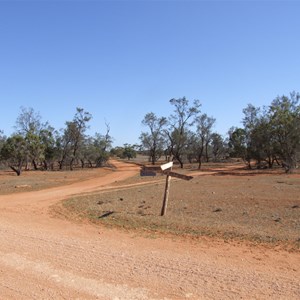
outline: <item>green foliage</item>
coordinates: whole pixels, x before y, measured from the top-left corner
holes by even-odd
[[[207,114],[202,114],[197,117],[195,121],[196,123],[196,129],[195,140],[193,144],[193,148],[195,153],[196,159],[198,163],[198,167],[200,170],[201,166],[202,157],[205,156],[205,159],[208,163],[209,157],[209,146],[212,139],[212,128],[216,120],[212,117],[208,117]]]
[[[93,161],[96,167],[103,167],[110,157],[110,152],[112,143],[112,139],[110,135],[109,134],[109,129],[106,134],[102,135],[98,133],[97,132],[93,138],[91,138],[87,139],[82,152],[83,156],[88,162],[90,166],[93,166]]]
[[[163,155],[164,151],[164,147],[166,143],[166,137],[164,133],[164,128],[167,123],[167,119],[164,117],[158,118],[153,112],[146,114],[142,122],[143,125],[148,127],[149,132],[142,132],[140,136],[141,143],[144,150],[148,151],[149,155],[149,158],[153,165],[154,165],[157,160]]]
[[[184,162],[184,158],[188,153],[188,149],[190,141],[190,132],[189,128],[195,123],[196,118],[200,112],[201,105],[199,100],[194,100],[192,105],[189,104],[189,100],[184,97],[183,98],[173,99],[170,100],[170,104],[174,106],[174,113],[170,116],[169,121],[169,128],[166,132],[169,139],[169,145],[170,151],[173,156],[179,163],[182,169]]]
[[[110,150],[110,154],[111,156],[115,156],[121,158],[122,158],[124,149],[123,147],[118,146],[116,147],[115,147]]]
[[[16,134],[8,138],[7,139],[2,146],[0,154],[1,160],[5,160],[9,167],[19,175],[21,174],[22,167],[25,162],[28,155],[28,152],[26,140],[20,135]]]
[[[6,136],[4,134],[2,130],[0,130],[0,152],[6,140]]]
[[[242,157],[250,167],[251,160],[255,160],[258,168],[262,167],[265,162],[270,169],[275,162],[280,160],[285,167],[287,172],[293,172],[298,166],[300,151],[300,108],[299,104],[300,96],[298,93],[292,92],[289,97],[285,96],[277,97],[268,108],[263,109],[257,108],[250,104],[243,111],[245,116],[243,120],[244,128],[235,129],[230,131],[230,144],[232,151],[231,155]]]
[[[292,172],[296,169],[299,160],[300,144],[300,107],[299,103],[300,97],[299,93],[292,92],[289,97],[286,96],[278,97],[272,102],[269,108],[269,117],[273,135],[274,137],[274,143],[279,155],[283,159],[287,172]]]
[[[2,132],[0,132],[0,149],[1,159],[6,165],[10,167],[20,176],[22,168],[29,169],[33,166],[36,169],[54,170],[58,166],[59,170],[68,166],[71,170],[75,164],[84,167],[86,164],[91,167],[94,166],[99,167],[104,165],[110,157],[109,152],[111,148],[112,139],[109,133],[109,125],[106,123],[107,131],[105,135],[97,134],[92,139],[85,134],[88,127],[88,123],[92,117],[90,113],[81,108],[77,108],[73,120],[66,122],[66,127],[59,133],[47,123],[43,123],[39,114],[34,112],[32,108],[25,108],[21,107],[21,112],[16,121],[16,128],[17,132],[7,139],[4,137]]]
[[[285,167],[287,172],[293,172],[298,166],[300,159],[300,93],[293,92],[288,96],[277,97],[267,108],[260,108],[249,104],[243,111],[244,115],[242,128],[230,128],[227,146],[220,134],[211,131],[216,119],[200,113],[201,104],[198,99],[191,102],[184,97],[177,99],[173,98],[169,102],[173,109],[173,113],[168,117],[158,117],[152,112],[145,115],[142,124],[147,127],[147,131],[140,134],[141,148],[148,153],[150,160],[153,164],[165,153],[166,159],[176,160],[182,168],[186,158],[191,162],[198,161],[200,166],[202,158],[208,160],[212,158],[216,160],[226,155],[230,148],[230,156],[241,157],[250,168],[255,160],[258,168],[267,166],[271,168],[275,162],[280,163]],[[28,169],[33,166],[35,168],[54,169],[55,165],[72,169],[74,165],[102,167],[112,154],[129,160],[136,157],[137,149],[135,145],[126,144],[122,147],[116,147],[112,149],[112,138],[109,133],[111,128],[106,123],[106,134],[102,135],[97,132],[94,137],[89,137],[86,133],[92,115],[81,108],[76,108],[76,112],[72,120],[65,123],[65,128],[58,132],[47,123],[43,123],[40,115],[31,108],[22,108],[16,122],[16,132],[7,139],[0,130],[0,154],[2,162],[11,168],[20,176],[22,167]]]
[[[230,153],[232,157],[239,157],[246,161],[250,164],[249,151],[248,153],[246,130],[242,128],[231,128],[229,131],[229,147],[232,151]]]
[[[92,117],[91,113],[86,112],[81,108],[76,108],[76,112],[74,117],[72,121],[66,121],[66,127],[61,138],[59,143],[60,147],[59,146],[60,154],[59,167],[61,170],[64,164],[69,163],[70,169],[72,170],[75,162],[81,159],[82,151],[84,147],[85,135],[85,131],[89,128],[87,124],[91,119]]]
[[[216,161],[223,159],[225,157],[226,157],[227,152],[226,150],[226,146],[222,136],[220,134],[216,133],[212,133],[211,138],[211,149],[213,156],[213,160]]]
[[[129,160],[135,158],[137,153],[135,149],[135,146],[133,145],[128,144],[124,144],[124,150],[123,148],[122,158],[127,158]]]

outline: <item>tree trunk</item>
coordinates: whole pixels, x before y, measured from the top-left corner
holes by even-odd
[[[17,175],[18,176],[22,175],[21,174],[21,168],[20,167],[16,168],[14,166],[10,166],[10,167]]]
[[[179,158],[177,158],[178,161],[180,165],[180,168],[183,169],[184,163],[183,165],[183,161]]]
[[[279,167],[281,165],[280,162],[279,162],[277,157],[275,155],[274,160],[277,164]]]
[[[289,158],[284,162],[283,163],[283,167],[285,168],[285,172],[289,174],[290,174],[294,173],[297,167],[297,162],[291,158]]]
[[[34,170],[38,170],[38,167],[36,162],[33,158],[32,162],[34,167]]]
[[[198,170],[202,169],[201,168],[201,164],[202,166],[201,158],[198,162]]]
[[[202,143],[200,150],[199,150],[197,155],[198,169],[199,171],[201,168],[202,162],[202,158],[204,150],[204,147]]]
[[[25,170],[26,171],[30,170],[29,169],[29,164],[28,159],[26,159]]]
[[[209,162],[208,145],[210,144],[206,143],[205,146],[205,156],[206,162]]]
[[[268,168],[271,169],[273,168],[273,166],[275,159],[273,157],[269,156],[267,161],[268,165]]]
[[[83,169],[85,164],[83,159],[80,159],[81,163],[81,168]]]
[[[73,171],[73,166],[74,158],[72,158],[70,162],[70,170]]]

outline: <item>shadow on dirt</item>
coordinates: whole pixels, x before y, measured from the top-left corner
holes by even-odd
[[[101,219],[105,218],[113,214],[115,212],[113,211],[110,211],[106,212],[97,218]]]

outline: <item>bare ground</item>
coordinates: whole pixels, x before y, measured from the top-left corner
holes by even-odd
[[[78,219],[88,219],[94,223],[110,225],[131,229],[141,229],[150,231],[192,236],[193,238],[204,235],[227,239],[244,240],[257,243],[266,243],[283,247],[287,249],[299,249],[300,243],[300,179],[298,175],[288,176],[280,174],[276,171],[270,174],[245,171],[239,169],[226,174],[222,171],[198,172],[193,172],[194,179],[189,182],[172,179],[167,214],[163,219],[160,215],[164,191],[165,181],[164,176],[150,178],[137,175],[114,187],[107,188],[99,192],[83,196],[72,197],[63,202],[63,206],[57,204],[53,210],[67,218]]]
[[[118,185],[136,184],[132,178],[138,171],[137,167],[115,161],[116,170],[103,174],[102,170],[95,178],[41,190],[15,193],[0,196],[0,294],[2,299],[300,299],[300,255],[298,251],[287,251],[278,246],[266,247],[262,244],[256,245],[239,240],[226,240],[216,237],[203,236],[195,240],[172,236],[152,235],[147,236],[132,231],[127,232],[91,224],[83,218],[76,221],[53,217],[53,208],[49,212],[49,207],[57,206],[60,201],[69,197],[76,199],[75,195],[84,194],[89,197],[94,197],[109,185],[113,190]],[[217,187],[201,181],[199,176],[199,187],[198,196],[208,193],[211,197],[211,208],[203,202],[203,212],[220,209],[222,211],[212,211],[213,215],[228,214],[225,226],[229,226],[229,215],[225,203],[229,204],[233,198],[225,198],[230,192],[229,182],[224,181],[223,188]],[[297,176],[289,178],[273,178],[286,196],[286,187],[295,189],[294,197],[299,197]],[[172,207],[172,203],[176,204],[175,196],[176,190],[185,188],[190,198],[193,193],[177,182],[172,183],[172,190],[175,194],[171,195],[168,215],[180,208]],[[254,181],[242,189],[234,190],[238,198],[244,193],[245,208],[250,206],[248,197],[256,182]],[[259,205],[259,209],[265,215],[268,207],[264,208],[269,198],[265,195]],[[297,206],[300,198],[287,199],[286,207]],[[184,210],[194,213],[193,202],[182,204],[188,207]],[[280,223],[292,218],[279,215],[280,220],[265,224]],[[221,199],[227,199],[222,207],[214,197]],[[145,206],[138,208],[143,212],[150,209]],[[157,182],[156,190],[161,190],[161,184]],[[146,188],[142,183],[142,190],[148,195]],[[231,205],[233,212],[238,201]],[[128,198],[125,194],[123,201],[117,200],[125,203]],[[298,208],[291,208],[293,214]],[[121,182],[129,178],[129,182]],[[154,208],[153,215],[158,212]],[[289,238],[293,239],[293,232]]]

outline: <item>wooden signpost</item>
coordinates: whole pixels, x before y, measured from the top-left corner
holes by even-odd
[[[164,196],[163,203],[161,211],[161,216],[163,216],[166,214],[168,202],[169,193],[171,178],[172,176],[181,179],[186,180],[190,180],[194,177],[178,173],[172,171],[173,163],[174,162],[171,162],[164,164],[159,167],[158,166],[148,167],[144,167],[142,171],[141,171],[141,176],[146,176],[148,175],[142,175],[143,174],[152,174],[148,176],[156,176],[156,172],[162,173],[166,176],[166,180]]]

